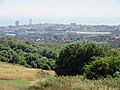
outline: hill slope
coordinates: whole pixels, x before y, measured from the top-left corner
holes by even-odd
[[[39,78],[38,75],[38,73],[45,73],[49,75],[55,75],[54,71],[49,71],[40,69],[26,68],[22,66],[10,64],[4,62],[0,62],[0,79],[3,80],[34,80]]]
[[[0,62],[0,90],[26,90],[28,89],[28,85],[32,82],[31,81],[38,79],[40,76],[41,75],[47,75],[54,76],[55,74],[55,72],[54,71],[50,71],[39,69],[27,68],[19,65],[15,65],[3,62]]]

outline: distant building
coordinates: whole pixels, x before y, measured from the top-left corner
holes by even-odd
[[[6,33],[5,36],[8,37],[15,37],[17,35],[13,33]]]
[[[29,25],[32,25],[32,19],[29,19]]]
[[[18,27],[19,25],[19,21],[15,21],[15,26]]]
[[[76,26],[76,23],[72,23],[69,25]]]

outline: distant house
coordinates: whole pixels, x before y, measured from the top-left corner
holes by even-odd
[[[16,35],[17,34],[10,33],[6,33],[5,36],[8,37],[15,37]]]

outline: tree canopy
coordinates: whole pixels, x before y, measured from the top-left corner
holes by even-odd
[[[49,45],[49,44],[47,45],[34,43],[27,41],[16,39],[11,39],[3,38],[5,39],[0,39],[0,61],[2,61],[10,63],[23,65],[29,67],[37,68],[48,69],[54,69],[55,67],[55,62],[58,57],[59,53],[60,49],[61,51],[61,46],[59,45]]]
[[[113,55],[111,56],[115,56],[119,55],[119,51],[118,53],[117,51],[112,49],[111,47],[107,45],[97,44],[93,44],[89,43],[91,44],[75,44],[69,45],[63,49],[60,53],[58,60],[56,62],[56,68],[55,70],[58,75],[75,75],[83,73],[83,69],[84,65],[88,64],[94,60],[92,57],[104,57],[109,56]]]

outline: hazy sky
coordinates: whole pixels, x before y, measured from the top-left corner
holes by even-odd
[[[40,18],[44,17],[44,19],[49,18],[60,18],[67,17],[67,18],[71,17],[75,18],[84,17],[84,18],[91,17],[105,17],[110,18],[112,17],[111,21],[115,21],[118,20],[118,19],[113,19],[113,17],[120,17],[120,0],[0,0],[0,24],[4,22],[5,24],[6,22],[7,21],[9,23],[13,22],[11,21],[16,19],[23,20],[27,17],[30,18],[34,19],[32,18],[40,17]],[[21,18],[21,17],[25,17],[25,18]],[[119,18],[119,22],[120,22],[120,18]],[[108,23],[110,21],[109,19]],[[88,21],[90,21],[89,19]],[[5,20],[6,18],[6,21]]]
[[[119,17],[120,15],[120,0],[0,0],[0,16],[18,16],[36,16],[53,17],[68,17],[66,16],[73,17]]]

